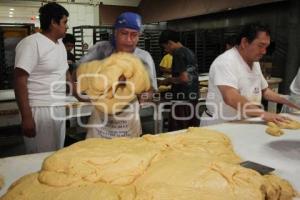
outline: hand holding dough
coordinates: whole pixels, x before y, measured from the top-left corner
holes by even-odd
[[[300,122],[299,122],[295,120],[286,120],[286,121],[279,124],[279,127],[285,129],[300,129]]]

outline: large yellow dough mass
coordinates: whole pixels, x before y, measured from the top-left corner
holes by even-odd
[[[150,89],[150,81],[148,73],[141,61],[137,57],[132,54],[119,52],[121,53],[116,53],[105,59],[100,61],[92,61],[80,65],[77,71],[78,86],[77,91],[86,93],[99,111],[111,114],[120,112],[131,101],[136,98],[136,94],[139,94]],[[119,84],[120,77],[124,77],[126,80],[123,84]]]
[[[146,135],[141,138],[118,138],[110,140],[102,139],[88,139],[58,151],[45,160],[40,171],[23,177],[13,184],[1,200],[19,200],[23,199],[40,200],[63,200],[67,199],[76,200],[84,199],[107,200],[236,200],[291,200],[296,193],[288,182],[274,175],[263,176],[253,170],[240,166],[241,159],[234,152],[230,140],[223,134],[208,129],[198,128],[189,128],[186,133],[173,135],[169,134],[151,135]]]

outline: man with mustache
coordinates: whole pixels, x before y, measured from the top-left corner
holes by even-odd
[[[284,121],[286,117],[277,114],[264,111],[260,106],[262,97],[267,100],[275,102],[299,109],[300,107],[283,98],[279,95],[268,88],[268,84],[263,75],[258,61],[265,55],[270,42],[270,31],[267,26],[261,24],[253,23],[244,26],[241,31],[237,39],[238,44],[234,47],[226,51],[215,59],[210,68],[209,76],[208,93],[206,103],[206,109],[202,116],[201,122],[201,126],[203,126],[220,123],[227,121],[236,120],[249,117],[260,117],[265,121],[278,123]]]

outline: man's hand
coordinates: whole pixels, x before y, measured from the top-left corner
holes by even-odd
[[[15,94],[18,105],[21,115],[22,121],[21,126],[23,135],[27,137],[33,137],[36,135],[35,128],[35,121],[34,123],[32,112],[29,104],[27,83],[29,75],[26,71],[20,68],[16,67],[14,71],[14,86]]]
[[[170,83],[169,84],[169,79],[167,78],[163,80],[159,80],[158,78],[157,82],[159,86],[162,85],[169,85]]]
[[[125,84],[126,79],[124,75],[121,75],[119,78],[119,84]]]
[[[67,60],[68,64],[73,64],[75,63],[71,60]]]
[[[261,117],[264,121],[269,122],[273,122],[277,124],[278,124],[288,121],[286,120],[290,120],[290,118],[280,115],[273,113],[268,112],[264,112]]]
[[[296,110],[300,111],[300,106],[289,101],[290,102],[286,103],[286,105]]]
[[[277,93],[276,93],[269,88],[267,88],[263,90],[263,97],[267,100],[278,103],[287,105],[289,107],[300,110],[300,105],[295,104],[292,102],[281,96]]]
[[[138,96],[139,103],[142,104],[147,102],[151,102],[152,100],[153,94],[153,90],[149,90],[149,91],[144,92],[139,95]]]
[[[33,118],[28,118],[24,120],[22,120],[21,128],[22,126],[22,132],[24,136],[31,138],[36,136],[35,126],[35,122],[34,122]]]

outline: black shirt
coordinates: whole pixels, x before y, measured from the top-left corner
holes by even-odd
[[[185,47],[181,47],[181,48],[175,50],[173,54],[172,71],[172,77],[179,77],[181,73],[185,72],[185,70],[188,74],[189,80],[187,83],[181,84],[172,84],[173,99],[175,100],[179,100],[198,101],[199,95],[198,71],[198,67],[196,58],[193,52],[189,49]]]
[[[72,72],[75,67],[74,68],[75,61],[75,57],[73,53],[72,55],[72,53],[67,51],[67,58],[69,65],[69,70],[72,74]]]

